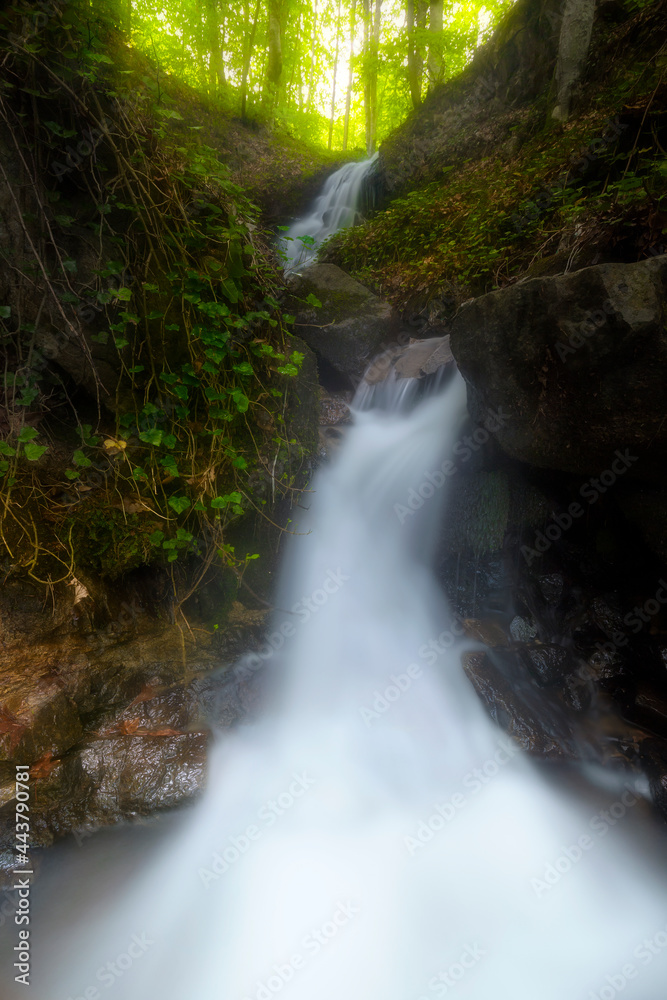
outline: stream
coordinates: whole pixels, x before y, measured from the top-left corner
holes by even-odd
[[[458,373],[419,402],[408,407],[405,386],[390,384],[372,398],[362,385],[354,405],[355,420],[338,454],[316,474],[308,510],[300,512],[283,563],[270,632],[284,638],[266,671],[263,706],[259,717],[219,736],[212,750],[206,794],[191,810],[148,826],[105,832],[79,846],[61,845],[48,853],[33,892],[31,997],[41,1000],[186,1000],[421,1000],[450,995],[471,1000],[604,1000],[661,1000],[667,969],[667,885],[659,872],[665,843],[645,800],[645,783],[631,774],[585,767],[576,773],[538,766],[489,720],[460,665],[463,651],[482,647],[465,638],[429,565],[442,518],[447,518],[446,462],[466,420],[466,386]],[[2,960],[10,966],[18,928],[3,929]],[[411,517],[397,517],[415,490],[425,500]],[[359,181],[350,169],[345,185],[327,182],[329,194]],[[26,995],[17,984],[8,996]]]

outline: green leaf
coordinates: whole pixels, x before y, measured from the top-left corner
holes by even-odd
[[[237,490],[231,493],[220,497],[216,497],[211,500],[211,508],[220,509],[226,507],[230,504],[242,504],[242,496]]]
[[[38,461],[44,453],[48,450],[48,446],[42,446],[33,442],[29,442],[24,445],[25,457],[30,461]]]
[[[160,459],[160,464],[167,472],[171,476],[175,478],[179,477],[179,472],[173,456],[169,455]]]
[[[243,362],[240,364],[233,366],[233,370],[238,374],[243,375],[250,375],[254,374],[254,370],[249,362]]]
[[[309,293],[305,300],[306,303],[316,308],[322,308],[322,303],[313,293]]]
[[[163,437],[163,431],[157,428],[150,428],[150,429],[140,432],[139,437],[142,442],[158,447],[162,443]]]
[[[11,314],[11,307],[7,306],[0,306],[0,318],[5,319],[10,318]]]
[[[157,529],[147,538],[151,544],[156,546],[161,544],[165,537],[164,532],[158,529]]]
[[[162,440],[162,444],[166,447],[171,449],[175,447],[177,443],[177,439],[175,435],[169,434],[165,434]]]
[[[114,338],[115,347],[120,350],[129,344],[129,340],[122,338]]]
[[[84,468],[92,466],[92,461],[86,456],[82,450],[76,449],[73,455],[73,460],[76,465]]]
[[[236,389],[231,392],[231,395],[236,405],[238,412],[243,413],[248,410],[249,400],[247,396],[240,390]]]
[[[33,441],[34,439],[38,437],[38,432],[35,428],[24,426],[21,430],[18,437],[18,441],[22,443]]]
[[[16,449],[12,448],[6,441],[0,441],[0,454],[12,457],[16,454]]]
[[[70,469],[66,469],[64,474],[68,480],[74,480],[80,478],[80,472]]]
[[[177,514],[181,514],[190,507],[191,503],[187,497],[181,496],[175,496],[168,499],[168,504]]]

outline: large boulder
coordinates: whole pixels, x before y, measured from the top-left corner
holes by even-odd
[[[290,299],[287,304],[287,309],[295,314],[295,331],[316,354],[320,370],[320,378],[325,386],[334,390],[355,387],[361,380],[367,366],[380,351],[391,344],[405,344],[409,336],[403,327],[401,319],[388,303],[380,298],[336,265],[321,263],[310,266],[290,280]]]
[[[508,416],[496,437],[507,454],[533,466],[582,475],[622,470],[629,478],[655,484],[663,481],[667,446],[667,330],[667,255],[633,264],[605,264],[562,275],[534,279],[484,295],[464,306],[452,322],[451,349],[469,386],[468,401],[472,418],[481,423],[490,410],[502,409]]]

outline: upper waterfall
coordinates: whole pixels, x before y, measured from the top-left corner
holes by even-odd
[[[285,269],[289,271],[311,262],[323,241],[341,229],[356,223],[360,219],[361,198],[364,181],[375,165],[378,156],[376,152],[371,158],[346,164],[327,179],[309,214],[293,223],[280,242],[281,250],[286,254]]]

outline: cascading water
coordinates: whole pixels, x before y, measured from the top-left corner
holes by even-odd
[[[448,995],[475,1000],[610,1000],[620,991],[627,1000],[659,1000],[664,995],[667,889],[659,871],[660,841],[635,790],[611,773],[607,789],[587,786],[586,797],[546,777],[488,720],[460,667],[462,640],[428,567],[445,496],[437,471],[453,446],[465,413],[463,381],[457,376],[438,394],[409,412],[361,411],[336,460],[317,475],[314,503],[290,544],[272,630],[286,641],[270,663],[267,703],[262,718],[218,739],[203,800],[133,864],[110,858],[108,838],[66,858],[36,888],[32,996],[38,1000],[96,1000],[109,990],[119,1000],[394,1000],[421,1000]],[[413,490],[432,496],[410,517],[395,516]]]
[[[365,180],[376,163],[377,152],[370,159],[346,164],[328,178],[309,215],[295,222],[280,241],[281,249],[286,256],[285,271],[292,271],[309,263],[315,255],[320,244],[331,235],[359,221],[361,196]]]

